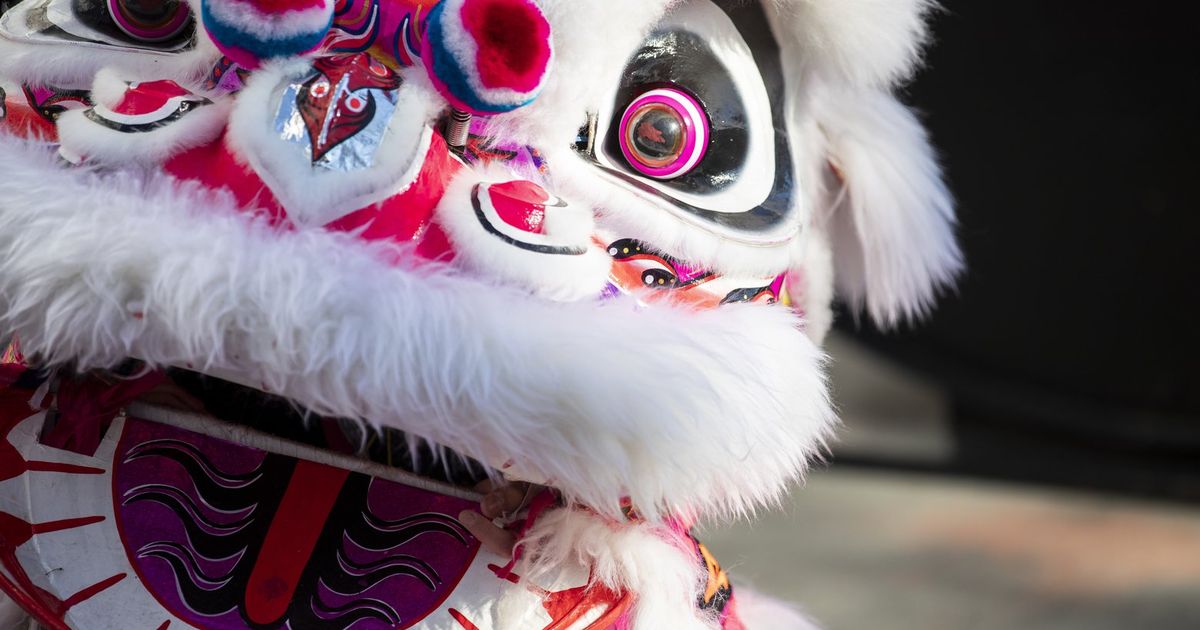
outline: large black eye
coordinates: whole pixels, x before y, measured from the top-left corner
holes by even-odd
[[[195,30],[195,21],[185,0],[25,0],[13,13],[20,12],[26,28],[36,34],[37,39],[47,41],[86,42],[98,45],[165,52],[176,52],[191,46]]]
[[[768,244],[785,241],[798,229],[800,214],[795,204],[793,162],[784,121],[784,96],[780,52],[760,3],[735,0],[681,0],[632,56],[616,82],[609,101],[599,103],[576,146],[615,182],[638,193],[645,200],[688,221],[744,242]]]
[[[159,42],[168,41],[177,36],[187,27],[190,21],[190,12],[186,3],[181,0],[107,0],[108,11],[113,21],[120,30],[131,37],[144,42]]]
[[[630,62],[616,96],[616,102],[603,148],[614,156],[624,156],[635,173],[663,181],[672,189],[694,194],[706,194],[719,191],[722,186],[736,179],[745,165],[749,143],[748,118],[744,100],[733,78],[700,35],[680,30],[672,30],[653,34]],[[657,109],[643,112],[657,117],[665,132],[671,129],[667,117],[676,118],[683,127],[681,135],[673,137],[681,141],[679,162],[651,168],[637,157],[636,146],[629,144],[630,134],[639,131],[639,127],[628,128],[629,114],[648,104],[659,105]]]
[[[646,176],[663,180],[676,178],[687,173],[697,166],[705,155],[709,142],[709,122],[702,105],[688,94],[676,89],[656,89],[641,95],[627,107],[620,124],[619,139],[624,156],[631,167]]]
[[[0,36],[38,44],[86,44],[123,50],[142,52],[172,53],[191,48],[194,43],[195,21],[186,0],[23,0],[10,8],[0,21]]]

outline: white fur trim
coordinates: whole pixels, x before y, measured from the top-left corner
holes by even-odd
[[[885,92],[866,89],[820,91],[815,98],[814,116],[821,128],[828,158],[844,177],[844,188],[827,175],[825,180],[833,184],[825,199],[826,214],[818,220],[831,237],[836,281],[839,294],[855,309],[865,309],[876,322],[887,327],[927,313],[940,290],[952,284],[965,265],[955,235],[954,200],[943,182],[941,171],[925,130],[912,111]]]
[[[120,68],[128,76],[142,80],[172,79],[190,88],[199,85],[217,58],[204,51],[192,51],[167,55],[136,51],[110,50],[79,46],[26,44],[0,38],[0,77],[19,83],[34,85],[48,84],[70,89],[88,89],[96,73],[106,67]]]
[[[113,365],[129,355],[164,364],[230,371],[321,413],[384,423],[497,465],[511,459],[514,475],[553,480],[569,498],[616,515],[625,495],[651,520],[667,513],[733,514],[774,502],[819,450],[834,423],[822,371],[822,356],[786,309],[739,305],[702,313],[662,307],[640,309],[629,300],[561,305],[456,275],[435,264],[400,269],[381,261],[396,249],[310,228],[281,233],[236,212],[229,199],[157,176],[100,175],[56,165],[51,151],[8,138],[0,141],[0,328],[15,331],[27,353],[57,363],[75,360],[80,368]]]
[[[803,313],[806,326],[804,331],[820,346],[833,326],[834,274],[833,257],[827,235],[820,230],[809,230],[804,240],[799,265],[789,277],[789,282],[785,287],[791,297],[794,306],[800,308]]]
[[[885,86],[907,78],[919,62],[921,50],[927,39],[926,16],[936,5],[935,0],[762,0],[772,11],[777,33],[785,49],[785,55],[800,63],[802,75],[837,83],[848,83],[869,86]]]
[[[131,79],[126,78],[120,71],[114,68],[105,68],[97,72],[91,86],[90,96],[93,103],[109,108],[117,107],[121,101],[125,98]]]
[[[586,253],[579,255],[558,255],[539,253],[514,246],[486,230],[477,217],[472,202],[475,186],[481,183],[500,183],[514,179],[513,174],[497,168],[485,175],[465,168],[451,183],[437,209],[438,220],[455,246],[456,262],[480,277],[491,277],[502,282],[509,282],[549,299],[570,301],[597,297],[608,282],[611,260],[607,254],[593,243],[594,224],[590,210],[579,206],[547,207],[544,225],[545,235],[515,235],[518,239],[537,244],[584,248]]]
[[[296,146],[281,138],[275,129],[275,116],[281,100],[281,91],[288,82],[301,80],[312,71],[308,61],[293,61],[268,65],[255,72],[237,98],[230,121],[229,143],[239,157],[250,165],[285,206],[291,219],[303,225],[322,226],[355,211],[404,192],[419,175],[432,135],[428,123],[436,112],[436,103],[429,92],[416,84],[406,82],[401,88],[398,101],[383,138],[374,156],[375,162],[371,168],[349,172],[329,171],[314,167],[310,157]]]
[[[795,606],[762,595],[749,588],[735,586],[736,611],[746,630],[819,630],[817,626]]]
[[[209,143],[220,136],[228,119],[232,98],[224,98],[196,106],[177,120],[151,131],[140,133],[126,133],[112,129],[89,119],[84,110],[74,110],[63,113],[57,120],[59,140],[66,155],[78,156],[96,164],[119,167],[131,164],[157,165],[186,150]],[[97,110],[115,105],[123,96],[127,84],[110,71],[99,73],[92,95],[97,99]],[[186,97],[180,97],[171,101],[183,101]]]
[[[333,0],[324,0],[321,6],[302,10],[289,9],[279,12],[263,11],[253,3],[242,0],[207,0],[206,4],[209,14],[224,25],[234,26],[243,33],[247,33],[266,41],[280,39],[284,39],[326,31],[329,27],[334,5]]]
[[[707,577],[703,564],[690,548],[691,542],[664,526],[645,523],[617,523],[587,511],[565,508],[547,512],[540,517],[519,543],[525,549],[514,571],[525,580],[537,582],[552,578],[564,567],[584,566],[591,569],[591,585],[602,585],[616,592],[632,593],[635,598],[631,612],[633,630],[714,630],[719,628],[718,620],[699,611],[697,605],[703,592]],[[519,630],[530,626],[521,624],[523,616],[502,598],[499,606],[505,629]]]

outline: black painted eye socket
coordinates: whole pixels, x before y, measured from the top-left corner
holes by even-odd
[[[673,88],[662,88],[649,91],[638,97],[626,108],[617,131],[622,153],[629,166],[643,175],[660,180],[670,180],[686,175],[701,163],[708,149],[710,134],[710,123],[702,105],[687,93]]]
[[[736,178],[744,164],[748,147],[747,117],[742,99],[732,78],[699,35],[683,31],[664,31],[651,36],[630,62],[616,97],[616,105],[603,148],[612,156],[622,156],[635,173],[662,181],[669,188],[692,194],[707,194],[719,191],[723,185]],[[639,159],[630,142],[630,133],[639,131],[629,127],[629,114],[648,103],[654,103],[673,111],[685,129],[679,155],[663,166],[652,166]]]
[[[72,12],[78,23],[100,36],[86,38],[101,43],[106,39],[135,47],[168,51],[181,49],[191,43],[195,32],[195,21],[186,0],[70,0]],[[81,33],[72,33],[77,38],[82,37]]]
[[[117,27],[130,36],[144,42],[159,42],[168,40],[179,35],[187,26],[190,19],[190,12],[187,4],[181,0],[108,0],[109,13]]]
[[[627,62],[608,99],[597,104],[576,142],[576,149],[597,165],[613,183],[632,190],[649,203],[701,227],[744,242],[762,244],[785,242],[800,227],[798,204],[794,204],[793,162],[785,125],[783,80],[780,52],[761,3],[736,0],[681,0]]]

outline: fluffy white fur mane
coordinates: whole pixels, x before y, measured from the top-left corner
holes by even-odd
[[[823,377],[823,357],[812,340],[829,328],[832,292],[885,326],[923,313],[964,264],[954,237],[953,202],[926,134],[917,117],[892,94],[895,85],[911,76],[920,59],[932,0],[762,0],[782,51],[787,84],[786,121],[796,157],[797,203],[810,210],[802,238],[785,249],[756,252],[668,222],[646,227],[650,234],[686,252],[708,253],[754,272],[791,266],[800,275],[806,323],[785,309],[735,306],[702,313],[662,307],[642,309],[630,302],[556,304],[432,264],[392,265],[396,250],[313,228],[281,233],[249,218],[230,199],[149,171],[110,173],[62,167],[46,145],[0,136],[0,338],[16,331],[28,355],[81,369],[112,366],[128,357],[220,374],[281,395],[320,413],[392,427],[486,462],[513,477],[552,484],[568,498],[614,517],[627,497],[650,522],[618,528],[579,509],[559,509],[528,533],[532,552],[520,570],[533,574],[572,558],[592,567],[599,583],[640,593],[636,627],[712,627],[715,621],[693,613],[702,568],[655,531],[657,518],[671,514],[729,517],[774,502],[820,450],[835,424]],[[504,137],[546,149],[558,173],[585,167],[566,147],[605,86],[589,78],[618,76],[629,55],[677,0],[538,0],[553,28],[557,67],[534,105],[492,121]],[[216,52],[201,34],[197,49],[171,60],[0,43],[0,77],[86,87],[101,67],[114,67],[131,79],[196,79],[205,73]],[[807,628],[802,616],[740,590],[737,605],[748,628]],[[612,190],[577,185],[572,202],[600,210],[619,199]]]
[[[938,7],[932,0],[769,0],[788,78],[790,133],[797,159],[798,178],[813,212],[809,236],[794,248],[797,264],[805,269],[808,289],[824,296],[830,286],[855,312],[866,311],[877,324],[887,327],[927,314],[939,292],[951,286],[965,264],[955,236],[954,202],[927,134],[914,112],[894,95],[893,88],[913,75],[928,37],[926,25],[929,13]],[[806,303],[810,318],[823,322],[829,318],[827,302]]]
[[[728,308],[704,314],[658,309],[636,312],[629,303],[553,305],[433,267],[398,269],[380,263],[371,248],[314,229],[283,236],[235,217],[229,201],[154,175],[99,175],[61,170],[38,148],[7,139],[0,149],[6,179],[0,183],[0,324],[18,331],[30,350],[52,360],[80,360],[83,367],[109,365],[131,354],[158,363],[226,370],[322,412],[394,426],[500,466],[515,452],[511,473],[556,484],[583,502],[613,510],[627,493],[649,514],[680,508],[727,515],[772,500],[816,451],[831,424],[818,353],[789,314],[774,309]],[[801,244],[765,259],[804,268],[809,295],[827,296],[835,274],[840,295],[886,325],[922,313],[963,264],[954,240],[952,203],[923,130],[913,114],[891,95],[891,85],[911,73],[925,37],[926,0],[771,0],[768,12],[782,49],[789,86],[787,109],[803,203],[815,210]],[[665,0],[541,0],[554,29],[559,66],[536,105],[496,121],[500,129],[543,146],[562,146],[573,133],[595,87],[579,77],[613,75],[672,3]],[[828,325],[827,302],[804,304],[820,333]],[[674,242],[704,250],[711,236],[680,234]],[[603,209],[606,193],[577,201]]]
[[[438,265],[395,267],[382,261],[387,250],[314,228],[283,233],[243,217],[229,200],[156,174],[101,174],[59,167],[46,147],[0,138],[0,329],[16,331],[27,354],[55,363],[74,362],[80,369],[111,366],[131,355],[158,365],[192,366],[206,372],[227,373],[323,413],[394,427],[503,468],[518,478],[551,482],[572,498],[615,515],[626,495],[651,519],[667,511],[728,515],[773,502],[816,453],[834,422],[822,376],[821,355],[786,309],[736,307],[701,313],[666,308],[640,309],[630,302],[557,304],[458,275]]]

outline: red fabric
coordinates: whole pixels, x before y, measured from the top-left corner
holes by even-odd
[[[9,434],[15,427],[34,413],[30,406],[31,391],[9,387],[0,379],[0,481],[6,481],[26,472],[28,468],[27,464],[23,457],[13,445],[7,439]],[[4,372],[0,372],[2,378]]]
[[[57,142],[57,131],[55,125],[47,120],[22,101],[17,101],[10,98],[5,101],[7,116],[0,120],[0,130],[20,137],[33,138],[42,138]]]
[[[355,232],[366,241],[390,241],[399,243],[424,241],[437,206],[445,194],[447,184],[464,166],[450,154],[443,138],[438,134],[434,134],[419,174],[415,181],[402,192],[380,203],[356,211],[329,224],[326,228],[337,231]],[[425,247],[422,252],[429,258],[442,258],[447,251],[434,241]]]
[[[189,91],[168,80],[155,81],[137,84],[126,89],[121,100],[110,108],[114,113],[133,116],[156,112],[165,107],[171,99],[191,95]]]
[[[479,43],[476,61],[482,86],[491,89],[509,88],[520,92],[530,92],[537,88],[548,68],[551,54],[550,41],[550,25],[538,7],[529,0],[467,0],[460,11],[466,31]]]
[[[141,377],[109,383],[87,376],[76,379],[64,379],[60,382],[57,397],[58,421],[42,440],[44,445],[90,456],[95,453],[103,437],[104,429],[125,405],[162,383],[166,376],[160,372],[151,372]]]
[[[560,505],[559,497],[548,487],[531,500],[526,519],[522,522],[517,536],[518,540],[526,536],[544,512],[548,509]],[[509,579],[515,577],[513,570],[523,554],[524,550],[522,545],[516,545],[509,563],[495,571],[496,575],[501,579]]]
[[[257,626],[272,626],[278,624],[288,612],[305,568],[311,559],[331,511],[337,507],[338,498],[351,472],[300,459],[296,465],[255,560],[246,588],[246,616]]]
[[[16,364],[2,364],[0,367],[0,393],[3,393],[7,388],[18,380],[27,370],[24,366]]]
[[[464,166],[452,156],[440,135],[434,134],[417,179],[401,193],[379,203],[353,212],[327,225],[329,230],[353,232],[366,241],[389,241],[397,243],[416,243],[418,254],[427,259],[446,260],[452,258],[450,245],[443,232],[432,223],[434,211],[444,195],[448,183]],[[165,166],[166,171],[179,179],[196,181],[212,189],[225,189],[232,194],[240,207],[264,217],[273,225],[289,227],[286,210],[260,177],[236,157],[223,139],[173,157]]]
[[[252,211],[265,218],[273,225],[281,225],[286,219],[286,213],[277,199],[263,181],[252,169],[236,159],[224,137],[219,140],[177,155],[168,161],[164,167],[166,172],[179,179],[196,181],[212,189],[224,189],[232,194],[240,207],[248,212]]]
[[[446,263],[454,260],[455,256],[452,245],[444,230],[436,223],[431,223],[418,243],[416,250],[417,255],[424,259],[438,261]]]
[[[545,206],[550,197],[543,188],[532,182],[524,180],[516,180],[491,186],[487,191],[498,216],[508,224],[529,233],[544,234]]]

